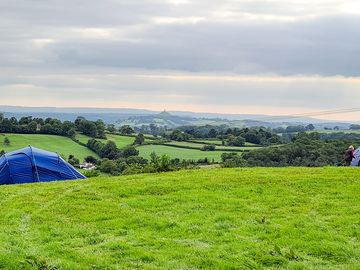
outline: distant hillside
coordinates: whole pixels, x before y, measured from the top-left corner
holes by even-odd
[[[0,106],[0,111],[7,117],[13,116],[18,118],[31,115],[31,116],[45,118],[50,117],[59,119],[63,121],[66,120],[74,121],[79,116],[83,116],[90,120],[102,119],[106,124],[115,123],[119,125],[128,124],[135,126],[154,124],[161,126],[165,126],[172,128],[184,125],[203,125],[207,124],[212,125],[227,125],[235,127],[241,127],[246,126],[250,127],[254,126],[275,127],[293,125],[305,125],[312,122],[316,128],[321,129],[325,127],[333,128],[337,126],[341,129],[348,129],[350,124],[345,122],[326,121],[307,117],[276,116],[247,114],[231,114],[201,113],[172,111],[166,112],[160,112],[148,110],[123,108],[67,108],[45,107],[28,107],[6,106]]]

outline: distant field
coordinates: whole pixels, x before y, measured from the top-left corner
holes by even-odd
[[[171,157],[172,158],[176,158],[190,160],[195,160],[202,159],[207,157],[210,161],[213,159],[217,162],[221,161],[221,154],[225,152],[219,151],[203,151],[192,149],[186,149],[173,147],[169,146],[159,145],[145,145],[137,148],[139,151],[141,156],[148,158],[152,152],[154,152],[158,155],[162,155],[165,154]]]
[[[130,145],[134,142],[135,138],[134,137],[122,136],[120,135],[106,134],[108,140],[111,140],[115,142],[117,146],[117,147],[122,148],[128,145]]]
[[[8,152],[22,148],[23,148],[29,145],[49,151],[56,152],[66,158],[71,154],[78,158],[82,161],[85,157],[90,155],[98,157],[94,152],[85,147],[80,145],[68,138],[60,136],[53,135],[31,134],[7,134],[6,135],[10,140],[11,143],[10,146],[3,146],[3,139],[5,138],[5,134],[1,134],[0,135],[0,148]]]
[[[138,175],[122,177],[102,177],[85,180],[6,186],[0,187],[0,204],[2,208],[0,218],[0,269],[52,270],[115,269],[193,270],[198,269],[281,270],[355,270],[360,269],[360,189],[359,170],[354,168],[253,168],[249,169],[205,169],[167,173]]]
[[[328,134],[337,133],[341,133],[352,134],[350,133],[356,134],[360,134],[360,130],[319,130],[315,131],[309,131],[312,132],[324,133]]]
[[[215,140],[211,139],[205,140],[207,139],[196,139],[192,140],[189,141],[196,143],[212,144],[222,146],[222,141],[220,140]],[[245,145],[245,147],[251,147],[251,146],[255,147],[259,146],[259,145],[251,143],[246,142]]]
[[[206,144],[197,143],[189,142],[184,142],[170,141],[172,142],[165,143],[165,145],[170,146],[189,147],[195,149],[199,149],[203,148]],[[237,151],[241,152],[245,150],[250,150],[257,149],[260,147],[244,147],[226,146],[216,145],[216,150],[231,151]]]
[[[135,139],[135,137],[126,136],[110,134],[106,134],[107,140],[105,140],[103,139],[95,139],[106,143],[106,142],[108,140],[111,140],[115,142],[117,146],[117,147],[122,148],[133,143]],[[87,143],[90,138],[91,140],[91,137],[81,134],[77,134],[76,137],[79,141],[83,143]]]

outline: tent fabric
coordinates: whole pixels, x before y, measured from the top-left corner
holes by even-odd
[[[39,182],[46,182],[62,180],[85,179],[86,177],[79,172],[56,153],[50,152],[30,146],[19,150],[8,153],[0,157],[0,185],[7,184],[17,184]]]
[[[360,166],[360,147],[356,149],[354,153],[354,157],[351,163],[351,166]]]

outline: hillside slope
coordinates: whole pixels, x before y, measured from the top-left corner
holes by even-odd
[[[52,135],[36,134],[4,134],[0,133],[0,150],[5,150],[3,151],[9,152],[23,148],[29,145],[45,150],[55,152],[67,159],[69,155],[75,155],[82,162],[84,158],[90,155],[98,158],[97,154],[86,147],[78,144],[69,138],[61,136]],[[5,137],[8,137],[11,143],[7,146],[2,144]]]
[[[158,174],[108,178],[97,178],[89,180],[7,186],[0,186],[0,204],[2,208],[0,219],[0,269],[280,269],[360,269],[360,202],[359,198],[360,190],[359,170],[349,168],[304,168],[256,169],[215,169],[186,171]]]

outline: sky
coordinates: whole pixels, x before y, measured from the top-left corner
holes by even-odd
[[[267,114],[281,115],[353,108],[360,108],[360,1],[356,0],[144,0],[105,0],[99,1],[77,0],[0,0],[0,105],[78,107],[133,108],[203,112]],[[360,120],[360,112],[322,116],[323,118],[340,120]]]

